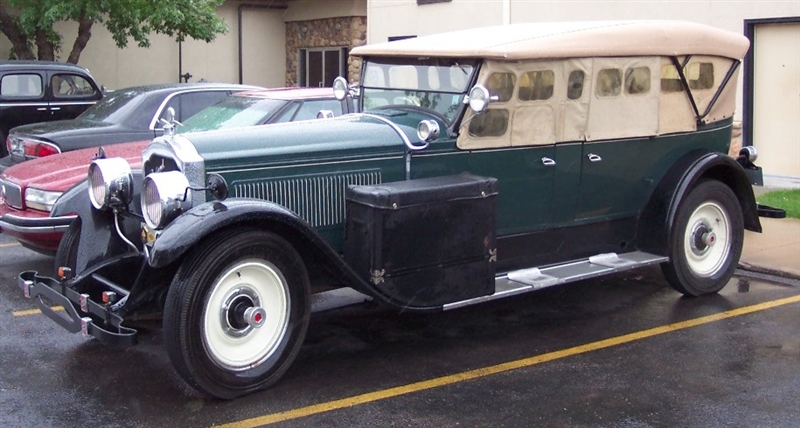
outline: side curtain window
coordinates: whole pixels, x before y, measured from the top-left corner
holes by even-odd
[[[619,95],[621,93],[622,81],[622,71],[619,69],[603,69],[597,74],[596,91],[596,95],[599,97],[610,97]]]
[[[549,70],[534,71],[523,73],[520,79],[519,85],[518,98],[521,101],[529,101],[546,100],[552,97],[555,84],[555,75],[553,71]]]

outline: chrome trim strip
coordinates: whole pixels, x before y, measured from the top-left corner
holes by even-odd
[[[19,103],[0,103],[0,107],[30,107],[47,106],[49,102],[45,101],[44,101],[39,102]]]
[[[0,217],[0,229],[20,233],[33,234],[62,233],[66,231],[71,223],[77,216],[48,217],[37,219],[33,219],[20,217],[9,214]],[[27,222],[33,223],[35,224],[37,220],[45,220],[51,223],[56,220],[63,220],[64,224],[49,225],[41,226],[22,226],[10,223],[6,220],[10,218],[24,219]]]
[[[400,136],[404,143],[407,148],[411,148],[412,146],[411,142],[406,134],[400,129],[398,125],[386,118],[382,116],[377,115],[368,113],[362,113],[362,117],[363,116],[369,117],[383,122],[393,128],[398,135]]]
[[[388,160],[397,159],[403,159],[403,155],[399,155],[395,156],[388,156],[372,158],[357,159],[353,160],[335,161],[311,163],[279,165],[275,166],[253,168],[241,169],[236,169],[212,171],[219,174],[223,174],[237,172],[247,172],[278,169],[285,168],[306,167],[328,165],[334,165],[358,162],[367,162]]]

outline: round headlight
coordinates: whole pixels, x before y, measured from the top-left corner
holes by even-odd
[[[172,171],[168,172],[152,173],[145,178],[141,195],[141,200],[143,216],[148,226],[154,229],[161,229],[177,216],[191,208],[191,195],[187,178],[180,171]]]
[[[469,93],[469,105],[471,109],[477,113],[481,113],[487,108],[489,103],[491,99],[489,92],[487,88],[481,85],[477,85],[471,89]]]
[[[124,158],[109,158],[107,159],[97,159],[90,164],[88,173],[89,187],[89,195],[92,205],[97,209],[102,209],[110,207],[116,207],[127,206],[132,197],[132,175],[130,166]]]

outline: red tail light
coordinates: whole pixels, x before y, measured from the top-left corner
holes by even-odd
[[[40,141],[25,139],[22,141],[24,149],[24,153],[26,157],[41,157],[53,155],[60,153],[60,149],[56,146],[50,143]]]

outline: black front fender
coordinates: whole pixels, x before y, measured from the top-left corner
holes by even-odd
[[[75,214],[81,219],[81,232],[76,263],[76,274],[82,272],[86,267],[95,263],[99,263],[108,258],[131,251],[130,247],[117,234],[114,222],[114,216],[111,211],[94,209],[89,199],[87,179],[75,185],[59,197],[55,203],[51,212],[51,217]],[[141,220],[134,216],[122,216],[120,226],[129,241],[136,243],[141,242],[140,233]],[[129,209],[135,213],[139,213],[139,189],[143,179],[141,170],[132,171],[134,188],[134,192]]]
[[[180,216],[163,229],[150,250],[149,259],[150,266],[157,268],[163,267],[177,260],[189,249],[205,237],[214,232],[227,227],[239,224],[264,224],[269,223],[282,225],[300,233],[310,241],[318,245],[327,245],[305,221],[294,213],[279,205],[267,201],[254,199],[228,199],[230,200],[208,202],[193,208]]]

